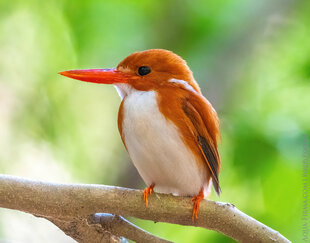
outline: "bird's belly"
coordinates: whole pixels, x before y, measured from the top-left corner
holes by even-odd
[[[179,195],[189,195],[187,196],[197,195],[201,188],[205,187],[207,178],[204,170],[198,168],[196,158],[190,149],[186,147],[179,133],[178,129],[171,121],[167,120],[159,110],[156,98],[156,93],[153,91],[136,91],[127,96],[124,102],[124,108],[122,129],[125,143],[130,156],[136,168],[147,185],[155,184],[155,190],[164,193],[171,193]]]

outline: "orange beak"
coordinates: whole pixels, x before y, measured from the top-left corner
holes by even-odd
[[[82,81],[96,83],[110,84],[121,83],[126,83],[130,80],[135,78],[136,76],[132,74],[122,72],[115,69],[86,69],[84,70],[73,70],[58,72],[62,75],[70,78],[75,79]]]

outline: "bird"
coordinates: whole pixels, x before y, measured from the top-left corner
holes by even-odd
[[[198,214],[200,202],[211,193],[211,184],[216,192],[220,196],[219,174],[221,163],[218,151],[218,144],[220,140],[219,119],[216,111],[211,104],[203,95],[199,86],[185,60],[171,51],[163,49],[150,49],[133,53],[120,62],[116,68],[108,69],[84,69],[63,71],[58,73],[67,77],[87,82],[114,85],[121,99],[118,115],[118,128],[123,143],[134,165],[147,186],[142,194],[147,207],[150,195],[153,191],[180,196],[191,196],[193,201],[192,221],[198,218]]]

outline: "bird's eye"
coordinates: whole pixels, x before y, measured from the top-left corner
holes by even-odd
[[[140,67],[139,67],[138,71],[139,75],[143,76],[149,74],[151,71],[150,67],[146,66],[142,66]]]

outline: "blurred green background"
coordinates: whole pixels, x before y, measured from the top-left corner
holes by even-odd
[[[171,50],[182,56],[187,61],[204,93],[218,111],[221,123],[222,142],[219,147],[222,160],[221,185],[223,193],[220,198],[212,194],[211,199],[233,203],[242,211],[280,232],[294,242],[302,242],[302,163],[310,135],[310,1],[276,0],[272,1],[238,0],[147,1],[127,0],[102,1],[98,0],[26,0],[1,0],[0,5],[0,173],[10,174],[49,181],[91,183],[123,186],[141,189],[145,186],[132,164],[122,144],[117,127],[117,113],[120,100],[113,87],[79,82],[57,75],[59,71],[71,69],[115,67],[122,59],[133,52],[153,48],[163,48]],[[23,213],[0,209],[0,242],[74,242],[47,221]],[[234,242],[218,233],[202,229],[131,219],[134,223],[157,235],[176,242]]]

